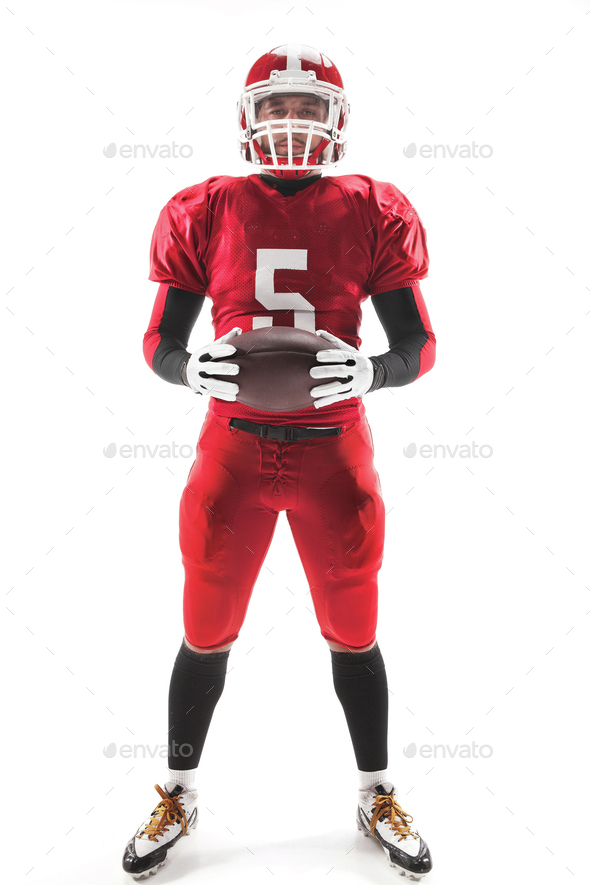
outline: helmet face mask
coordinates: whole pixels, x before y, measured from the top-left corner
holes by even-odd
[[[239,145],[243,159],[255,165],[268,167],[269,172],[283,178],[298,178],[307,176],[312,169],[318,170],[318,166],[333,166],[343,157],[346,149],[345,132],[349,109],[339,73],[331,61],[310,47],[289,44],[271,51],[256,62],[249,73],[238,105]],[[318,79],[318,73],[326,79]]]
[[[277,163],[277,156],[287,159],[287,166],[294,166],[293,156],[303,156],[302,165],[307,166],[310,155],[322,152],[328,147],[331,131],[333,127],[330,117],[332,107],[328,98],[325,103],[318,95],[312,96],[305,93],[284,93],[271,95],[255,103],[255,121],[252,126],[252,139],[258,143],[263,154],[272,158],[273,163]]]

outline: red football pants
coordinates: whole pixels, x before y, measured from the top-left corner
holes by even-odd
[[[384,535],[384,510],[379,479],[373,464],[373,440],[365,417],[343,427],[342,435],[288,442],[270,441],[229,426],[230,420],[208,412],[203,424],[194,461],[180,503],[180,544],[185,572],[184,622],[187,641],[195,647],[212,650],[236,639],[244,620],[251,594],[270,545],[280,510],[285,510],[311,591],[315,612],[323,637],[353,650],[365,648],[375,640],[377,617],[377,575],[382,562]]]

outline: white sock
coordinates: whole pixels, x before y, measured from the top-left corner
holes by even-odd
[[[359,770],[359,790],[363,791],[368,790],[384,782],[390,782],[387,774],[387,770],[368,772]]]
[[[194,790],[195,788],[196,769],[182,770],[175,770],[168,768],[168,774],[167,781],[172,781],[177,784],[179,784],[190,790]]]

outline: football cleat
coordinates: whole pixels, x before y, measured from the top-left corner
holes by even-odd
[[[395,790],[392,784],[384,783],[365,791],[360,791],[360,800],[357,809],[357,826],[364,836],[373,835],[383,849],[389,860],[390,864],[397,872],[414,880],[419,880],[432,869],[432,862],[428,846],[412,826],[413,818],[402,809],[395,796]]]
[[[189,790],[172,782],[166,782],[164,791],[158,784],[155,788],[161,797],[161,801],[148,818],[139,828],[127,844],[123,859],[123,869],[136,879],[147,878],[165,863],[168,852],[182,836],[189,835],[190,829],[195,827],[198,819],[196,790]]]

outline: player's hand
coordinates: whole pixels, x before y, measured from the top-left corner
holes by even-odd
[[[194,392],[231,402],[235,401],[239,390],[238,384],[212,377],[211,374],[232,376],[238,374],[240,368],[236,363],[217,362],[212,366],[207,365],[211,360],[230,356],[236,352],[236,347],[226,342],[242,332],[239,327],[235,327],[229,332],[192,354],[186,365],[187,381]]]
[[[316,354],[317,361],[321,363],[331,363],[331,365],[325,365],[315,366],[310,369],[310,376],[318,379],[332,377],[348,379],[344,382],[334,381],[311,388],[310,394],[315,399],[314,406],[318,408],[353,397],[361,397],[368,392],[373,381],[374,367],[370,359],[348,344],[325,330],[319,330],[315,333],[338,349],[323,350]]]

